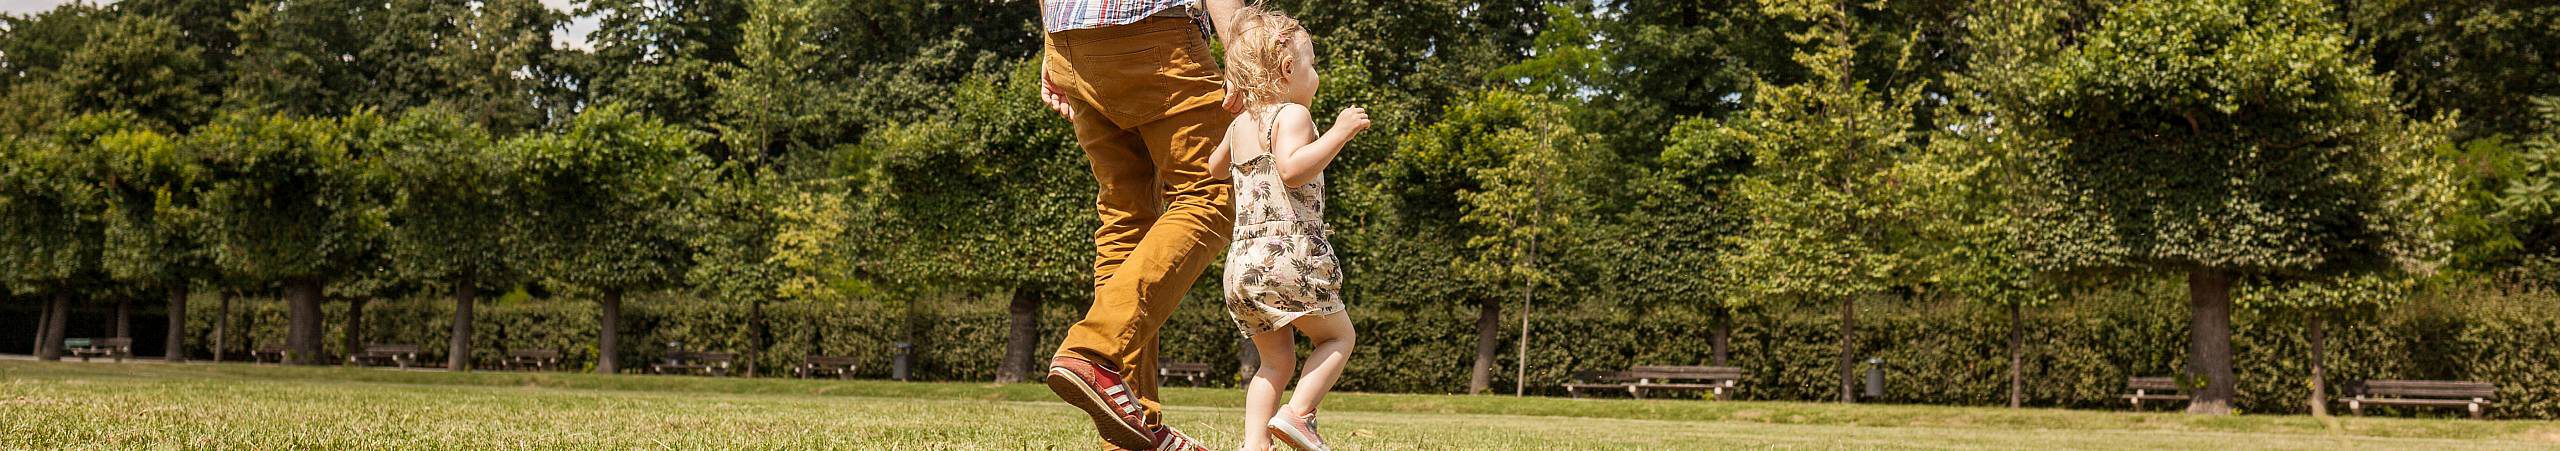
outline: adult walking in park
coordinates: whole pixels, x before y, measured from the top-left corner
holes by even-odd
[[[1208,162],[1233,118],[1235,108],[1208,43],[1211,33],[1223,39],[1232,32],[1226,21],[1241,6],[1238,0],[1044,0],[1041,4],[1045,35],[1043,101],[1072,123],[1079,144],[1088,156],[1099,191],[1096,201],[1102,226],[1096,231],[1095,298],[1085,317],[1070,328],[1047,373],[1046,382],[1061,398],[1090,414],[1105,442],[1118,448],[1205,450],[1199,443],[1162,422],[1156,370],[1158,330],[1224,244],[1232,224],[1230,185],[1215,176]]]

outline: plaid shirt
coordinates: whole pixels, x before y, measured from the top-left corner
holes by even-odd
[[[1080,29],[1096,28],[1133,23],[1171,8],[1193,5],[1198,0],[1042,0],[1042,15],[1044,28],[1050,32]]]

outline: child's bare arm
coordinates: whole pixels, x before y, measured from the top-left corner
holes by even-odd
[[[1355,107],[1342,110],[1332,128],[1320,136],[1315,133],[1311,113],[1304,108],[1281,108],[1278,131],[1273,150],[1288,149],[1283,153],[1275,154],[1284,183],[1290,187],[1302,186],[1318,177],[1347,143],[1369,125],[1370,121],[1365,109]]]
[[[1220,144],[1215,148],[1209,158],[1208,165],[1210,176],[1214,179],[1224,180],[1230,177],[1230,172],[1228,168],[1231,157],[1232,141],[1232,133],[1229,133],[1229,139],[1222,139]]]

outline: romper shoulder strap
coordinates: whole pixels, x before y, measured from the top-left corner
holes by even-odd
[[[1265,131],[1264,150],[1266,154],[1274,155],[1276,160],[1276,153],[1273,148],[1276,144],[1276,134],[1277,116],[1283,109],[1292,104],[1286,103],[1280,103],[1274,105],[1262,115]]]

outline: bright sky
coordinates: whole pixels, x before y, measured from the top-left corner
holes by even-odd
[[[585,49],[589,47],[586,36],[596,28],[597,22],[594,18],[576,17],[569,22],[565,30],[554,32],[554,44],[560,46]],[[12,14],[21,14],[46,11],[71,0],[0,0],[0,12]],[[569,0],[539,0],[551,9],[567,12],[574,10]],[[103,0],[99,2],[112,4],[114,0]]]

